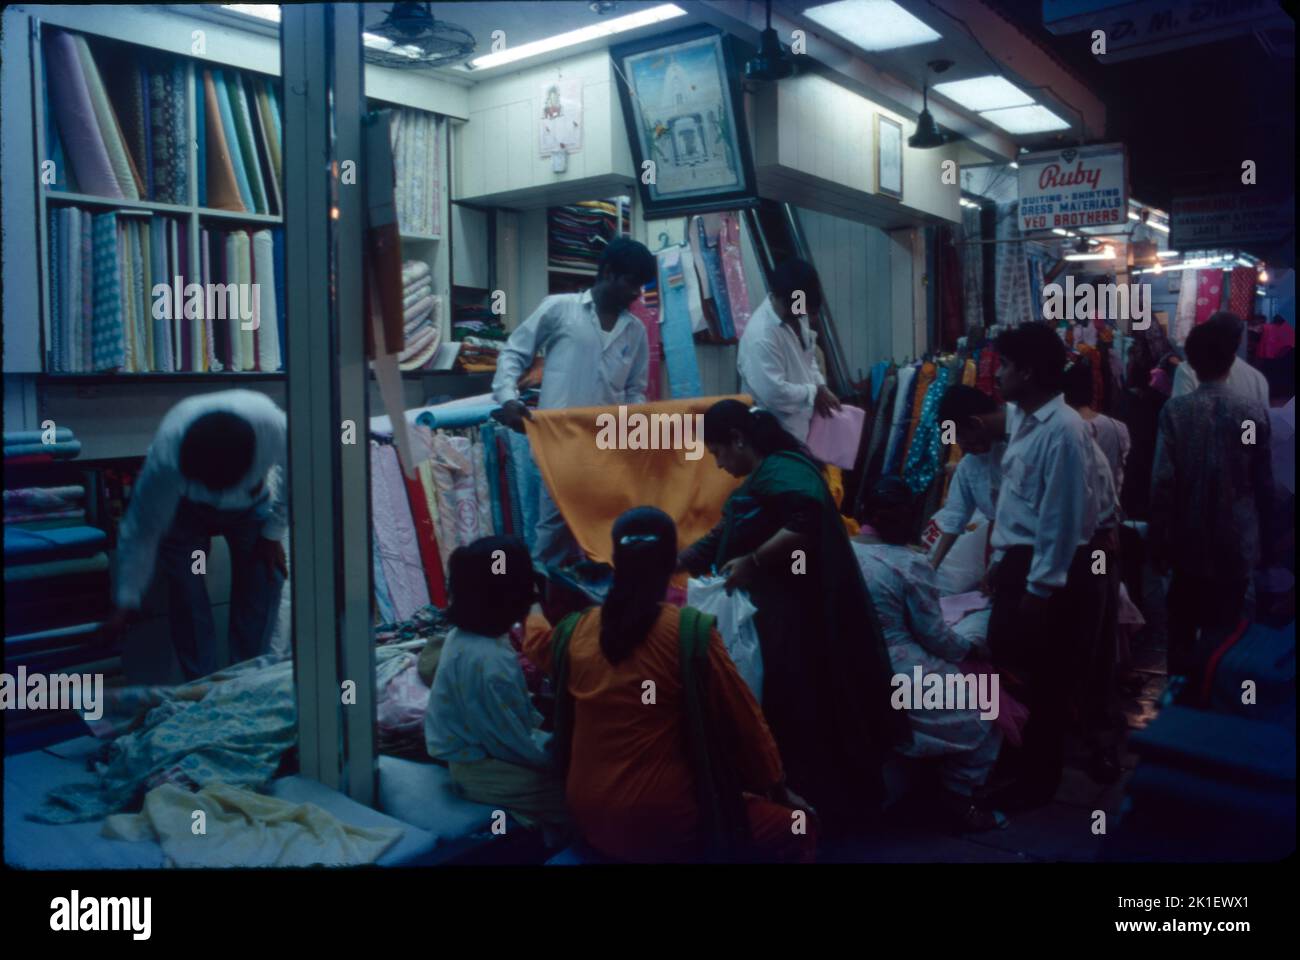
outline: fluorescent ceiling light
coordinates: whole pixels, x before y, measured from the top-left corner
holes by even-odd
[[[684,15],[686,11],[670,2],[620,17],[476,58],[470,62],[475,69],[488,68],[537,56],[559,49],[661,22]]]
[[[870,52],[887,51],[931,42],[941,39],[941,35],[892,0],[839,0],[805,9],[804,16],[828,28],[858,48]]]
[[[1170,230],[1169,226],[1154,221],[1148,218],[1147,225],[1154,229],[1162,232],[1168,234]]]
[[[1130,210],[1128,213],[1128,219],[1136,221],[1141,220],[1138,214]]]
[[[1011,134],[1029,134],[1070,128],[1068,123],[1045,107],[1036,104],[980,112],[980,116]]]
[[[1052,233],[1062,236],[1069,236],[1071,235],[1070,231],[1060,228],[1052,228]]]
[[[275,4],[222,4],[223,9],[271,22],[279,23],[281,19],[281,13],[279,5]]]
[[[1115,258],[1113,252],[1108,253],[1101,252],[1097,253],[1077,253],[1067,255],[1064,259],[1068,261],[1077,261],[1110,260]]]
[[[1033,105],[1035,100],[1000,75],[988,75],[934,84],[931,89],[947,98],[972,111],[981,111],[1012,107]]]
[[[1160,258],[1172,258],[1180,256],[1180,252],[1175,250],[1162,250],[1157,252],[1157,256]]]

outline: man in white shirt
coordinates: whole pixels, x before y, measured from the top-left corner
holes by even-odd
[[[229,647],[236,663],[265,653],[288,567],[281,541],[287,527],[287,509],[283,489],[287,456],[287,426],[284,412],[265,395],[244,389],[191,396],[175,405],[162,420],[135,485],[119,534],[114,612],[106,629],[111,635],[122,630],[129,615],[139,609],[157,564],[168,585],[172,637],[183,674],[189,679],[207,675],[219,667],[205,573],[213,536],[225,536],[230,550],[232,574]]]
[[[550,295],[512,334],[500,353],[493,383],[493,398],[503,405],[499,417],[504,424],[522,433],[530,411],[519,399],[518,381],[538,352],[545,352],[545,361],[539,408],[548,409],[644,403],[648,379],[649,345],[644,325],[626,309],[640,296],[642,288],[657,277],[657,261],[644,245],[623,237],[610,242],[600,258],[596,283],[584,293]],[[537,535],[532,558],[541,565],[563,565],[578,549],[545,483],[540,486]]]
[[[1027,679],[1025,695],[1031,716],[1024,743],[1025,778],[997,801],[1009,807],[1036,806],[1054,797],[1062,773],[1069,706],[1092,695],[1094,667],[1109,588],[1108,573],[1094,573],[1093,550],[1106,550],[1099,532],[1114,523],[1115,497],[1108,469],[1082,418],[1065,403],[1062,390],[1067,353],[1053,329],[1041,323],[1027,323],[1002,333],[995,344],[1000,356],[999,390],[1009,403],[1006,415],[1008,442],[1002,461],[1002,480],[991,541],[1003,555],[996,574],[989,637],[995,664]]]
[[[822,295],[819,279],[812,265],[803,260],[793,259],[781,263],[773,273],[770,296],[753,313],[740,340],[737,356],[742,391],[752,396],[756,404],[772,412],[784,429],[802,443],[806,442],[814,412],[826,415],[840,407],[840,402],[827,388],[816,359],[816,340],[808,319],[820,310]]]
[[[1001,459],[1005,449],[1006,409],[990,396],[975,388],[957,384],[948,388],[941,401],[938,416],[941,428],[951,420],[962,455],[949,484],[946,503],[933,519],[942,534],[932,557],[932,566],[937,569],[977,510],[992,522],[995,516],[998,491],[1001,484]]]
[[[1227,391],[1245,400],[1258,404],[1265,410],[1269,409],[1270,392],[1267,377],[1239,355],[1234,357],[1225,384]],[[1172,389],[1171,398],[1187,395],[1195,391],[1199,385],[1199,380],[1190,362],[1183,362],[1176,367]],[[1225,311],[1220,311],[1209,318],[1205,324],[1221,328],[1225,336],[1230,337],[1238,350],[1244,330],[1244,323],[1234,315]]]

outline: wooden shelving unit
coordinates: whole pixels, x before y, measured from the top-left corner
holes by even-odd
[[[56,372],[48,369],[52,322],[49,285],[48,216],[51,206],[72,205],[142,216],[163,215],[182,221],[188,236],[187,255],[184,267],[186,281],[200,278],[200,241],[203,221],[266,227],[282,225],[283,219],[278,215],[212,209],[198,204],[198,158],[195,101],[203,67],[211,65],[228,72],[257,73],[278,84],[278,77],[236,65],[216,64],[169,53],[164,57],[185,63],[185,102],[188,142],[193,148],[188,151],[188,203],[180,204],[147,200],[118,199],[42,187],[37,196],[37,222],[40,298],[41,354],[44,371],[42,382],[75,384],[149,381],[162,382],[191,382],[211,380],[264,380],[284,377],[281,371],[181,371],[104,373],[89,371]],[[49,144],[46,128],[48,86],[45,81],[44,52],[40,37],[42,24],[38,23],[32,46],[35,139],[40,165]],[[79,33],[100,43],[128,49],[136,57],[159,57],[159,51],[151,47],[107,39],[87,31],[64,31]]]

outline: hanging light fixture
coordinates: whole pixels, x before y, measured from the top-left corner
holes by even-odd
[[[915,132],[908,140],[908,146],[918,149],[928,149],[940,147],[948,142],[948,137],[941,129],[928,109],[928,78],[923,84],[923,109],[917,119]],[[927,66],[937,74],[941,74],[951,66],[953,62],[949,60],[934,60]]]
[[[762,81],[772,81],[787,78],[794,73],[794,63],[782,45],[777,32],[771,25],[772,0],[767,0],[766,9],[766,27],[761,33],[758,55],[745,63],[745,76],[747,80]]]

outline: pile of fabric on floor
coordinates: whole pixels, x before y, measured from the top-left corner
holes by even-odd
[[[297,740],[293,659],[262,656],[179,686],[112,688],[104,691],[99,718],[84,717],[94,736],[106,740],[91,764],[94,780],[54,788],[31,818],[51,824],[83,822],[140,809],[146,794],[165,783],[194,794],[219,784],[259,791],[274,777]],[[423,749],[423,716],[429,693],[418,669],[421,650],[447,630],[436,612],[425,612],[411,624],[389,625],[389,641],[376,647],[376,684],[380,739],[384,751],[421,757]]]
[[[399,368],[404,371],[422,369],[433,360],[441,341],[442,322],[441,299],[434,291],[430,265],[426,261],[411,260],[404,263],[402,268],[405,347],[399,357]]]

